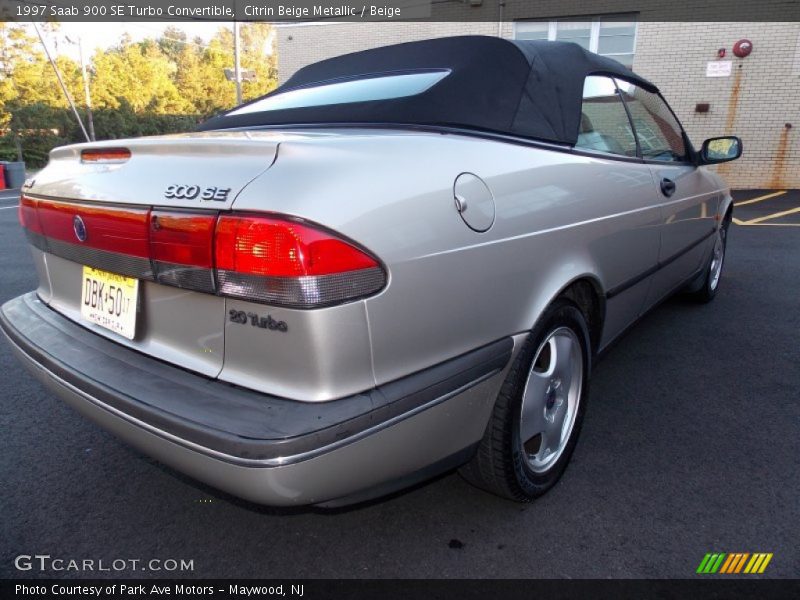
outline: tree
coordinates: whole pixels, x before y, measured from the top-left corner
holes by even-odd
[[[23,26],[0,23],[0,58],[3,77],[0,83],[0,147],[3,158],[17,160],[20,152],[34,163],[46,160],[47,152],[53,147],[70,140],[62,134],[74,123],[74,116],[65,111],[68,103],[49,62],[45,56],[38,39],[29,34]],[[68,57],[58,56],[56,62],[68,89],[73,96],[81,90],[81,78],[79,66]],[[47,32],[52,33],[52,27]]]
[[[176,27],[168,27],[160,37],[135,42],[126,33],[113,48],[95,49],[90,62],[90,90],[95,111],[95,126],[98,139],[105,139],[190,130],[198,121],[235,105],[235,84],[225,78],[224,70],[234,66],[232,30],[222,26],[208,43],[201,39],[188,40],[185,32]],[[21,139],[26,160],[35,166],[45,161],[48,150],[56,145],[83,140],[81,134],[39,41],[24,25],[0,22],[0,158],[8,158]],[[252,23],[241,26],[241,68],[255,71],[255,80],[243,83],[243,98],[250,99],[265,94],[277,86],[277,76],[273,29],[266,23]],[[70,93],[80,109],[84,95],[81,70],[78,63],[60,54],[55,60]],[[55,55],[59,37],[57,27],[42,23],[42,31]]]
[[[92,101],[99,107],[118,108],[125,99],[135,112],[151,112],[157,114],[184,114],[191,111],[191,102],[180,95],[174,81],[176,66],[162,51],[157,43],[149,39],[143,42],[130,43],[105,51],[97,51],[93,57],[94,75],[91,85]]]
[[[0,23],[0,59],[4,76],[0,85],[0,105],[3,109],[4,117],[0,119],[0,125],[9,121],[11,113],[16,107],[40,102],[57,107],[67,107],[68,105],[54,73],[42,50],[38,39],[30,35],[23,26]],[[81,91],[81,78],[79,66],[68,57],[58,56],[56,61],[68,89],[73,96]]]
[[[231,108],[236,104],[235,84],[224,77],[224,70],[234,66],[233,35],[230,27],[221,27],[207,45],[200,40],[189,42],[165,31],[165,36],[181,40],[170,47],[170,52],[175,52],[176,72],[176,84],[182,96],[191,100],[197,113],[206,116]],[[262,23],[244,24],[241,30],[241,64],[243,69],[252,69],[256,75],[255,82],[243,82],[243,98],[249,99],[265,94],[277,86],[277,73],[271,25]]]
[[[243,82],[242,89],[243,100],[247,101],[272,91],[277,85],[277,73],[276,58],[274,50],[274,31],[268,23],[247,23],[240,28],[241,55],[240,60],[242,69],[246,69],[255,71],[255,77],[253,81]],[[223,66],[230,68],[234,67],[233,45],[233,31],[229,28],[221,28],[212,42],[217,44],[219,48],[223,49],[227,63]],[[226,107],[231,108],[235,102],[235,87],[231,84],[234,91],[231,102]]]
[[[168,26],[157,40],[159,47],[166,57],[177,63],[179,56],[183,53],[187,46],[187,36],[185,32],[178,27]]]

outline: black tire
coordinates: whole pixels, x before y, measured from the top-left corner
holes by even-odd
[[[718,292],[724,265],[727,246],[728,232],[731,220],[731,214],[728,213],[716,234],[715,245],[712,249],[705,271],[702,285],[698,290],[691,293],[691,297],[698,302],[703,303],[708,303],[712,301]],[[721,244],[722,254],[720,259],[719,272],[715,279],[715,255],[718,239]]]
[[[545,493],[556,483],[564,472],[576,445],[587,404],[590,366],[590,339],[585,317],[577,306],[569,300],[560,297],[543,314],[528,337],[510,369],[498,395],[490,421],[473,459],[459,471],[463,477],[475,486],[502,497],[521,502],[528,502]],[[572,331],[580,345],[582,364],[579,398],[570,434],[557,460],[543,471],[536,472],[530,467],[526,452],[520,440],[520,427],[523,395],[528,377],[538,352],[553,333],[565,328]]]

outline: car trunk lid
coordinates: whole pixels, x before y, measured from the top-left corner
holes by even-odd
[[[269,132],[207,132],[73,145],[55,149],[50,153],[50,163],[33,181],[33,191],[38,195],[61,199],[106,202],[136,206],[164,206],[182,208],[208,208],[216,210],[229,209],[238,193],[252,180],[271,166],[275,158],[279,144],[286,136]]]
[[[49,295],[44,299],[54,309],[100,335],[150,355],[215,378],[221,370],[224,358],[225,298],[193,289],[183,289],[174,278],[210,278],[210,270],[170,268],[171,263],[178,262],[180,253],[209,253],[214,229],[207,229],[217,215],[230,210],[238,193],[273,164],[282,135],[272,133],[250,132],[212,132],[74,145],[53,150],[49,164],[23,191],[22,210],[33,203],[39,232],[28,230],[38,268],[48,278]],[[125,291],[127,299],[136,297],[131,336],[86,318],[86,301],[87,265],[136,280],[136,289]],[[169,228],[186,215],[196,215],[178,227]],[[117,283],[116,292],[122,284],[109,279],[101,294]],[[108,299],[101,306],[105,311],[114,305]],[[159,252],[166,253],[163,261],[157,262]],[[166,243],[158,243],[167,231]]]

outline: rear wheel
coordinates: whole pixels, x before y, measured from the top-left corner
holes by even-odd
[[[461,472],[466,479],[480,488],[516,501],[527,502],[543,494],[556,483],[564,471],[576,444],[584,414],[588,395],[589,357],[589,336],[585,318],[576,305],[565,299],[559,299],[548,308],[532,331],[511,368],[496,401],[493,414],[475,457]]]

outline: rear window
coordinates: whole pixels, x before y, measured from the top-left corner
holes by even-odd
[[[401,98],[415,95],[425,92],[443,79],[450,73],[449,69],[385,74],[329,82],[290,90],[269,96],[231,111],[226,115],[230,116],[252,113],[340,104]]]

